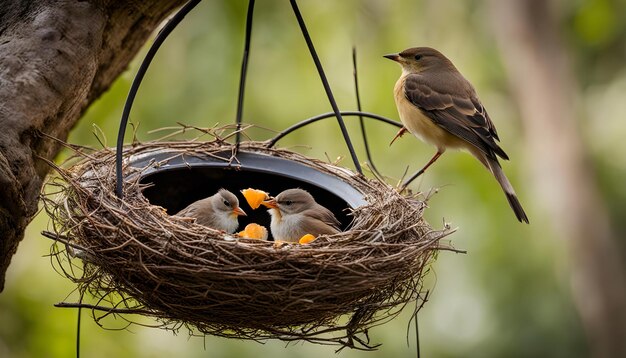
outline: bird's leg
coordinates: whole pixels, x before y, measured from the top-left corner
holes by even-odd
[[[402,136],[407,132],[407,128],[403,126],[397,133],[392,140],[389,145],[390,147],[394,142],[394,141]]]
[[[414,180],[425,172],[427,168],[431,166],[443,153],[443,151],[439,150],[435,153],[435,154],[425,166],[417,172],[411,176],[408,180],[403,183],[399,190],[401,192]]]

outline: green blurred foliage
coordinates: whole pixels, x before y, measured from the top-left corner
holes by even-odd
[[[467,255],[442,252],[427,279],[432,295],[420,314],[420,337],[422,352],[429,357],[477,356],[482,357],[584,357],[588,355],[581,324],[569,293],[568,260],[565,244],[553,239],[548,226],[550,218],[540,217],[528,198],[524,155],[520,139],[521,126],[495,42],[490,10],[486,2],[384,0],[300,1],[301,8],[340,107],[345,110],[356,109],[352,78],[351,47],[357,46],[363,109],[398,119],[391,90],[400,72],[398,67],[380,56],[416,45],[434,46],[446,54],[475,86],[499,129],[504,147],[514,160],[504,165],[528,211],[533,225],[518,225],[493,178],[466,153],[447,153],[432,169],[412,186],[418,191],[439,188],[426,215],[433,226],[441,227],[444,220],[460,230],[449,238],[457,248],[469,250]],[[150,130],[182,123],[204,127],[234,122],[247,1],[204,1],[173,33],[155,59],[141,87],[131,115],[140,141],[158,138],[162,133],[149,134]],[[623,115],[626,84],[626,8],[624,0],[561,1],[563,28],[580,88],[579,115],[592,161],[613,216],[622,233],[626,232],[625,187],[626,168]],[[254,139],[264,139],[298,121],[331,109],[288,3],[283,1],[259,1],[256,10],[243,121],[263,127],[249,132]],[[53,308],[55,302],[78,300],[71,284],[54,271],[47,256],[51,242],[38,233],[49,224],[45,215],[39,215],[29,228],[9,271],[5,290],[0,297],[0,351],[2,357],[68,357],[75,353],[76,310]],[[211,337],[190,339],[182,329],[176,336],[169,331],[133,326],[125,330],[103,330],[83,312],[81,351],[86,357],[245,356],[304,357],[333,356],[333,347],[271,341],[264,344]],[[90,109],[70,135],[69,142],[99,147],[93,126],[101,129],[109,146],[113,146],[125,97],[139,62],[137,58],[130,67]],[[395,182],[406,170],[415,171],[433,155],[434,149],[408,136],[388,147],[396,129],[376,122],[367,123],[376,166]],[[342,165],[352,167],[335,120],[329,119],[296,132],[279,143],[315,157],[343,158]],[[373,341],[384,345],[376,352],[341,351],[340,357],[415,357],[414,328],[407,330],[411,314],[407,311],[393,321],[369,332]],[[365,156],[354,117],[346,118],[362,160]],[[107,321],[109,327],[124,327],[124,321]]]

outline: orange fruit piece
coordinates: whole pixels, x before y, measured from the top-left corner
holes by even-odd
[[[255,223],[251,223],[246,226],[242,232],[241,230],[238,234],[239,237],[251,239],[267,240],[268,236],[268,230],[263,226],[259,225]]]
[[[310,234],[305,234],[299,239],[299,243],[302,244],[307,244],[314,241],[316,238],[314,235]]]
[[[265,200],[269,199],[269,193],[255,189],[249,188],[247,189],[241,190],[241,192],[248,203],[252,209],[257,209],[261,204]]]

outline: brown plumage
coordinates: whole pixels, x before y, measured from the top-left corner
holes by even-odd
[[[276,198],[263,202],[272,217],[271,222],[271,230],[274,240],[292,242],[296,242],[307,233],[316,236],[327,234],[334,234],[338,233],[340,224],[331,211],[317,203],[311,195],[307,191],[300,189],[288,189],[277,195]]]
[[[239,206],[238,198],[231,192],[225,189],[220,189],[217,193],[210,197],[196,201],[177,213],[176,216],[188,217],[195,218],[197,224],[209,227],[229,233],[234,233],[238,227],[238,216],[246,214]]]
[[[519,221],[529,223],[528,218],[522,207],[512,186],[499,164],[498,157],[508,160],[508,156],[498,144],[499,138],[495,127],[470,82],[466,80],[449,59],[435,49],[425,47],[409,48],[401,53],[386,55],[385,57],[398,62],[402,68],[402,74],[394,88],[394,96],[400,117],[404,127],[399,131],[394,140],[403,134],[407,130],[424,141],[437,147],[437,152],[418,174],[422,173],[444,153],[447,148],[466,149],[484,165],[494,176],[502,188],[510,205]]]

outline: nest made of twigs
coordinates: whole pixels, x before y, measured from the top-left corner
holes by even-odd
[[[57,169],[60,175],[48,182],[44,198],[45,208],[52,219],[55,242],[53,249],[67,276],[76,283],[81,294],[88,292],[107,306],[87,306],[105,313],[129,313],[155,317],[167,328],[187,326],[191,331],[220,336],[257,340],[275,338],[287,341],[302,340],[367,349],[374,348],[366,334],[369,328],[392,319],[410,302],[416,302],[415,311],[426,301],[421,282],[427,266],[440,246],[439,242],[450,230],[435,231],[421,218],[426,204],[414,196],[406,198],[385,182],[355,174],[345,169],[286,150],[268,149],[262,142],[243,142],[239,150],[267,154],[299,162],[342,179],[363,193],[368,204],[351,210],[352,222],[344,232],[330,236],[322,236],[309,245],[288,244],[278,247],[272,242],[242,239],[169,215],[163,207],[152,205],[142,193],[146,186],[140,183],[141,173],[149,168],[125,168],[124,198],[115,196],[115,151],[107,149],[87,154],[81,150],[71,166]],[[135,155],[147,155],[162,147],[188,157],[208,157],[224,151],[234,151],[233,146],[220,140],[209,142],[157,142],[133,145],[124,149],[125,164]],[[82,270],[78,270],[75,255],[83,260]],[[156,168],[164,162],[154,162],[149,165]],[[235,155],[229,161],[236,163]]]

